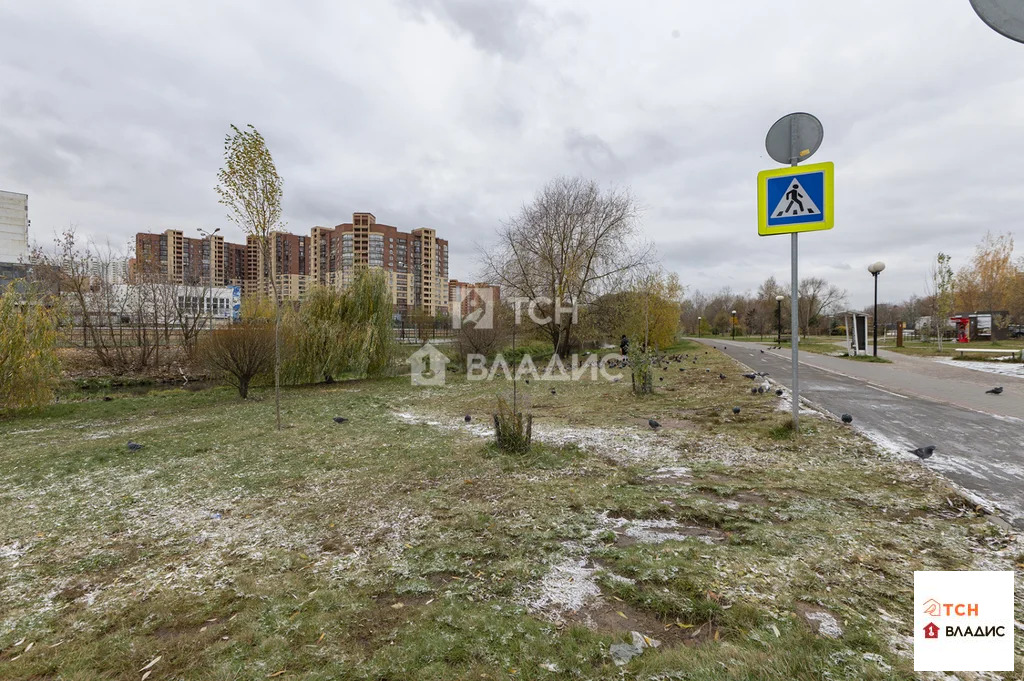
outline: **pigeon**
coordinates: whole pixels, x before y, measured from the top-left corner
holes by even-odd
[[[525,379],[525,382],[528,386],[529,384],[529,379]]]
[[[103,397],[103,401],[107,401],[108,402],[113,400],[113,398],[111,396],[107,395]]]
[[[684,372],[685,370],[685,368],[679,368],[679,372]]]
[[[746,378],[753,380],[757,378],[757,374],[753,373],[745,373],[742,375]]]
[[[751,394],[757,394],[758,392],[758,388],[754,387],[755,388],[751,388]]]
[[[706,373],[710,373],[710,369],[708,367],[706,370]]]
[[[766,350],[762,349],[760,350],[761,354],[763,354],[766,352],[764,351]]]
[[[784,393],[783,388],[782,390],[781,388],[776,390],[776,395],[778,396],[782,396]]]
[[[144,445],[131,441],[127,442],[127,448],[131,451],[137,451],[142,449]]]
[[[846,424],[847,424],[851,423],[853,419],[851,415],[849,414],[845,413],[841,415],[841,421]]]
[[[907,450],[911,453],[923,460],[931,457],[936,448],[936,445],[927,445],[929,446],[922,447],[912,450]]]
[[[472,418],[470,414],[466,414],[464,418],[464,421],[467,423],[471,422],[471,418]]]
[[[724,374],[720,373],[719,375],[719,379],[721,380],[725,380],[726,378],[726,376]]]
[[[344,417],[338,416],[334,417],[333,416],[333,421],[340,424],[345,423],[348,419]]]
[[[551,389],[550,393],[553,395],[557,394],[555,389]]]
[[[661,424],[657,421],[653,419],[649,419],[648,421],[649,425],[651,428],[656,430],[661,427]]]
[[[765,388],[763,386],[759,386],[757,389],[757,393],[759,394],[763,394],[765,392]]]
[[[659,381],[663,381],[664,379],[664,377],[659,377]]]
[[[986,394],[993,394],[998,395],[1002,393],[1003,391],[1003,387],[999,386],[1001,387],[996,387],[986,391]]]
[[[732,410],[734,414],[739,414],[741,410],[740,407],[737,406],[732,408]]]

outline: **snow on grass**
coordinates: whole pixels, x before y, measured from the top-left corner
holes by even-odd
[[[1024,378],[1024,364],[1018,363],[987,361],[972,361],[949,359],[944,358],[933,360],[938,363],[1004,376]],[[995,359],[1009,359],[1009,355],[1008,357],[992,358]]]
[[[553,613],[581,610],[589,600],[599,598],[601,591],[594,578],[595,569],[585,567],[588,561],[586,557],[567,555],[558,562],[551,565],[549,570],[542,578],[537,588],[539,594],[527,603],[532,610]]]
[[[678,453],[668,445],[657,441],[655,434],[643,431],[581,427],[563,427],[534,423],[532,433],[534,439],[545,444],[556,446],[574,445],[612,460],[619,464],[671,464],[678,461]],[[490,438],[494,435],[493,426],[474,423],[466,423],[460,419],[446,419],[407,412],[398,412],[393,415],[404,423],[427,425],[445,430],[465,432],[477,437]]]

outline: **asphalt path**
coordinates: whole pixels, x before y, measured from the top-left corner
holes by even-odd
[[[854,417],[852,427],[899,456],[915,457],[907,451],[928,444],[936,445],[936,454],[921,463],[938,471],[962,487],[999,507],[1002,516],[1017,528],[1024,531],[1024,379],[990,375],[978,371],[949,366],[918,358],[894,357],[893,364],[873,364],[807,353],[800,353],[800,397],[837,416],[847,412]],[[763,344],[714,339],[693,339],[714,346],[757,372],[767,372],[771,380],[791,389],[790,349],[770,350]],[[1005,393],[997,396],[984,393],[986,388],[1002,384]]]

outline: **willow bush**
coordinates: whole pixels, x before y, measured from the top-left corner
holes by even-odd
[[[56,353],[56,344],[60,313],[58,308],[48,307],[32,288],[12,281],[0,295],[0,412],[42,407],[50,402],[60,374],[60,363]]]
[[[285,344],[288,349],[284,370],[287,381],[294,384],[330,381],[343,375],[376,376],[384,374],[391,366],[395,345],[392,326],[393,304],[385,273],[378,270],[358,271],[351,285],[342,291],[332,287],[316,287],[310,290],[297,310],[290,311],[286,319]]]

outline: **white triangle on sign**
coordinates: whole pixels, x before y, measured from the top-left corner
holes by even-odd
[[[792,217],[814,215],[820,215],[821,211],[804,189],[797,178],[793,178],[787,190],[771,214],[772,218]]]

